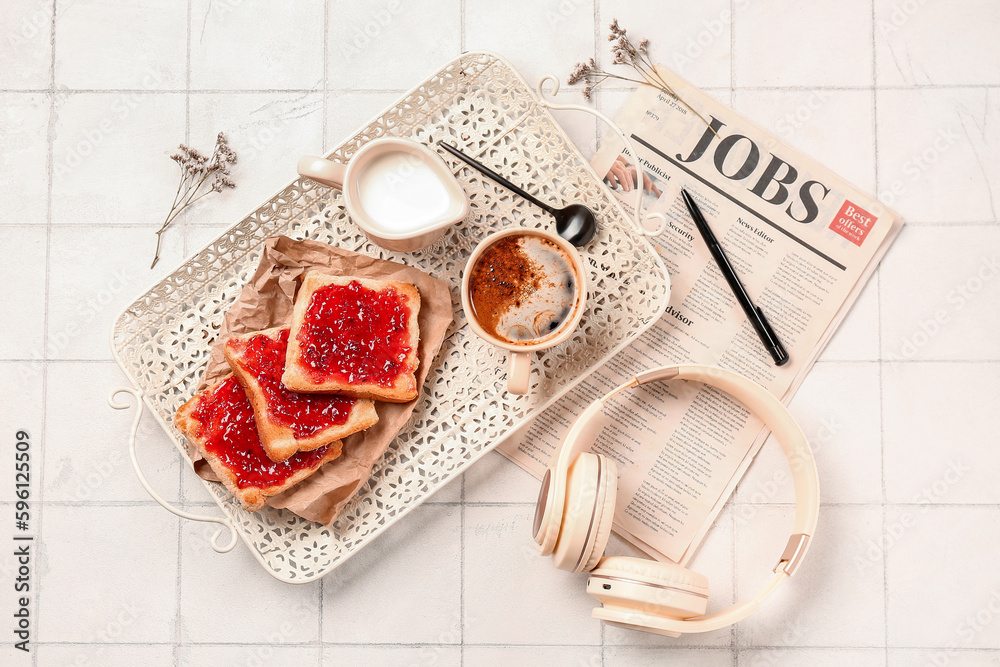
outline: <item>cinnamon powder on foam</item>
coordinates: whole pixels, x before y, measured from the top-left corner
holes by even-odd
[[[469,283],[470,298],[476,319],[486,332],[495,338],[506,339],[496,331],[498,322],[511,307],[520,307],[522,299],[540,288],[540,267],[528,257],[521,247],[518,236],[508,236],[491,245],[478,259],[472,270]]]

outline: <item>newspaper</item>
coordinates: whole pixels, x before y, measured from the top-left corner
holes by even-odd
[[[661,67],[660,72],[685,104],[647,85],[634,92],[617,122],[634,141],[647,179],[638,185],[632,157],[614,136],[604,143],[591,163],[630,214],[634,211],[635,187],[643,187],[643,209],[667,215],[667,232],[653,240],[671,275],[671,294],[665,316],[614,359],[597,369],[577,388],[500,445],[499,451],[538,477],[573,419],[591,402],[646,368],[679,363],[712,364],[750,377],[787,404],[903,225],[898,215],[809,158]],[[655,558],[687,563],[768,435],[767,429],[739,403],[705,384],[675,382],[646,385],[613,399],[586,436],[591,449],[616,461],[620,478],[614,530]],[[691,192],[755,305],[763,311],[791,358],[785,366],[775,367],[713,259],[681,199],[681,187]]]

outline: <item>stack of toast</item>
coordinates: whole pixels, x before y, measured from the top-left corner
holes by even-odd
[[[188,401],[175,414],[175,425],[202,454],[221,480],[247,511],[257,511],[272,497],[303,480],[342,453],[342,439],[378,423],[377,401],[401,403],[414,400],[420,392],[417,383],[420,294],[414,284],[308,272],[296,296],[291,320],[287,325],[233,336],[225,342],[224,353],[232,372]]]

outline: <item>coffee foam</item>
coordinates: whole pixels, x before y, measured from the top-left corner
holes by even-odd
[[[579,286],[572,260],[562,248],[545,238],[529,234],[507,236],[492,245],[480,256],[472,270],[469,284],[470,298],[477,321],[490,335],[512,344],[532,345],[556,335],[572,316]]]

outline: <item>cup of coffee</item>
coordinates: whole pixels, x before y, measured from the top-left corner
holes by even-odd
[[[515,394],[527,394],[529,386],[532,353],[557,345],[571,336],[581,320],[586,303],[586,275],[582,260],[574,247],[559,236],[537,229],[513,228],[490,235],[475,248],[464,271],[461,292],[463,307],[470,325],[477,335],[497,346],[509,350],[508,391]]]

